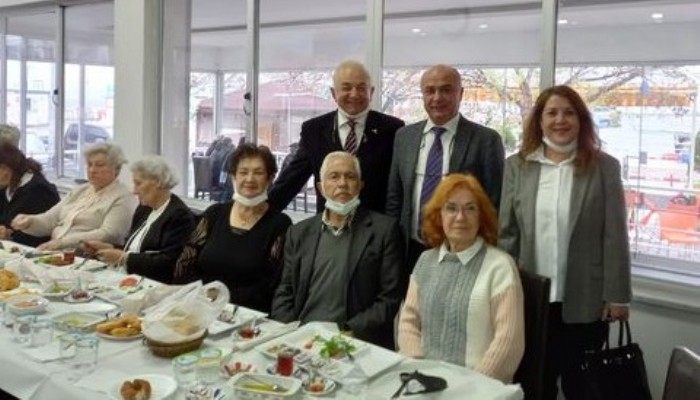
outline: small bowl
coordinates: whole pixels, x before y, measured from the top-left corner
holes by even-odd
[[[47,299],[37,295],[20,295],[12,298],[7,301],[8,308],[13,314],[18,315],[34,314],[44,312],[49,302]]]
[[[91,292],[84,290],[74,290],[64,297],[64,301],[68,303],[82,303],[91,301],[95,297]]]
[[[57,280],[42,288],[42,296],[49,298],[63,298],[72,292],[76,285],[76,282],[72,280]]]

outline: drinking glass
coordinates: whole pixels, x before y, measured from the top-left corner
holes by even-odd
[[[45,345],[51,342],[53,338],[53,322],[48,319],[36,319],[31,325],[31,347],[37,347]]]
[[[76,352],[75,344],[83,335],[76,333],[67,333],[58,337],[59,343],[59,347],[60,355],[61,359],[66,360],[74,357]]]
[[[220,365],[222,357],[222,351],[217,348],[209,348],[200,351],[199,356],[199,360],[197,374],[198,380],[208,384],[215,383],[221,378],[220,373]]]
[[[32,315],[27,315],[23,316],[17,316],[15,319],[13,329],[14,337],[15,341],[23,345],[29,344],[31,337],[32,330],[31,327],[34,322],[36,317]]]
[[[185,354],[175,358],[173,361],[173,368],[175,376],[179,386],[186,389],[194,385],[197,381],[197,373],[199,358],[197,355],[191,354]]]
[[[69,361],[71,369],[74,371],[73,380],[76,380],[83,376],[93,372],[97,364],[99,341],[95,336],[83,336],[74,341],[75,354]]]

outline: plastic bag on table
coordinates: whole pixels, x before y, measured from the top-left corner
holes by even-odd
[[[230,295],[227,287],[219,280],[204,285],[199,281],[184,286],[170,295],[154,306],[144,310],[143,329],[144,335],[150,339],[165,343],[177,343],[189,341],[201,336],[207,328],[218,316],[229,300]]]

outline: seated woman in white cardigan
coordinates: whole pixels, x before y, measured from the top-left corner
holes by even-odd
[[[515,263],[509,255],[495,247],[497,236],[497,213],[475,177],[453,173],[443,179],[424,208],[422,232],[424,240],[432,248],[421,255],[412,273],[406,299],[400,315],[398,331],[399,353],[412,357],[442,360],[467,367],[507,383],[511,382],[524,352],[524,310],[522,289]]]
[[[81,241],[96,240],[121,245],[129,231],[130,223],[136,204],[136,200],[127,187],[117,180],[121,166],[127,162],[122,151],[116,144],[104,142],[93,145],[85,151],[88,183],[80,186],[71,192],[57,204],[46,212],[34,215],[19,214],[12,220],[12,228],[36,236],[50,236],[51,240],[37,246],[38,250],[56,250],[69,247],[76,248]]]

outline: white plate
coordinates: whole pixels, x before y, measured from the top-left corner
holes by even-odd
[[[114,341],[130,341],[144,337],[142,332],[135,335],[129,336],[115,336],[97,331],[95,332],[96,336],[109,340]]]
[[[142,374],[138,375],[135,375],[114,384],[110,389],[108,395],[114,400],[123,400],[120,391],[122,384],[126,381],[132,381],[135,379],[140,379],[147,380],[151,386],[151,396],[148,400],[162,400],[173,394],[177,389],[177,384],[174,378],[166,375],[156,374]]]
[[[213,322],[210,325],[208,329],[210,335],[216,335],[239,327],[243,325],[247,324],[256,319],[260,319],[269,315],[263,312],[243,307],[238,307],[232,320],[224,320],[218,319]],[[227,304],[222,311],[221,315],[229,314],[233,312],[235,306],[232,304]]]
[[[12,311],[15,315],[21,315],[39,313],[45,311],[47,304],[48,306],[49,301],[41,296],[28,294],[29,295],[21,295],[14,297],[7,301],[8,309]],[[23,302],[31,302],[36,304],[28,307],[18,307],[18,303],[19,304]]]
[[[320,377],[315,378],[324,384],[324,391],[315,392],[308,389],[308,385],[304,382],[302,384],[302,389],[307,395],[314,396],[324,396],[331,393],[335,390],[337,385],[333,380],[318,376]]]
[[[90,301],[95,297],[92,293],[88,292],[87,291],[88,295],[87,296],[75,299],[72,294],[67,295],[64,299],[65,302],[70,303],[85,303]]]

